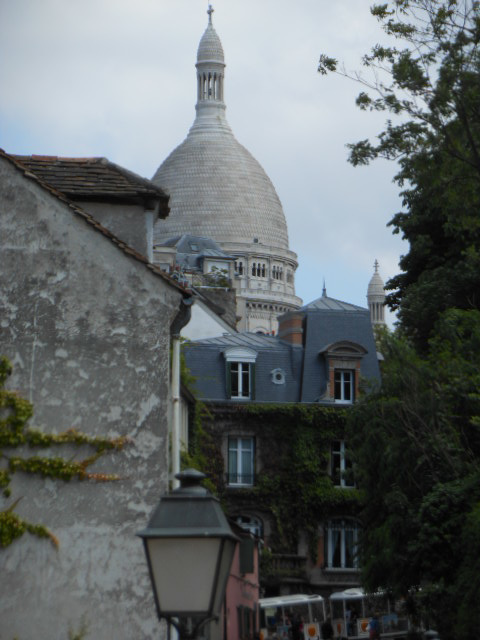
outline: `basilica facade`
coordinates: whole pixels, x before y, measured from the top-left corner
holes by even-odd
[[[225,64],[223,48],[212,22],[212,11],[210,6],[207,27],[199,43],[196,66],[197,101],[195,119],[186,138],[162,163],[153,177],[153,182],[170,195],[170,212],[168,218],[157,221],[154,232],[154,246],[159,247],[185,234],[214,239],[225,253],[233,258],[232,283],[236,293],[238,329],[265,334],[277,333],[279,315],[299,308],[303,302],[295,294],[295,272],[298,265],[296,255],[289,247],[287,224],[281,203],[273,185],[262,167],[246,148],[237,141],[226,119],[224,96]]]

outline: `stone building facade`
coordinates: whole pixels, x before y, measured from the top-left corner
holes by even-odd
[[[232,518],[261,537],[269,551],[264,557],[260,574],[264,594],[268,596],[302,592],[324,594],[358,585],[359,573],[355,552],[361,525],[358,515],[360,502],[351,473],[345,429],[346,413],[363,391],[363,381],[380,382],[380,373],[374,336],[368,309],[327,297],[326,290],[321,297],[299,309],[280,316],[277,337],[245,333],[219,336],[185,345],[185,361],[196,380],[197,397],[207,404],[209,415],[204,422],[209,470]]]

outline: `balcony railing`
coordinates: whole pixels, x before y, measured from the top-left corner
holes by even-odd
[[[278,580],[305,580],[307,573],[306,567],[307,565],[307,560],[306,556],[301,556],[294,554],[270,554],[267,556],[263,556],[262,561],[261,573],[267,578]]]

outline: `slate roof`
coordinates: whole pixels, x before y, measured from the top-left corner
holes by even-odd
[[[361,376],[366,379],[380,379],[376,348],[369,311],[360,307],[353,309],[320,309],[310,307],[305,315],[304,333],[305,339],[301,402],[314,402],[319,401],[325,391],[328,373],[325,361],[321,356],[321,352],[328,345],[347,340],[360,345],[368,352],[361,360]]]
[[[212,238],[183,234],[183,235],[172,238],[156,246],[162,246],[175,247],[177,251],[176,258],[176,263],[188,270],[193,269],[202,270],[202,262],[204,257],[226,260],[234,260],[234,257],[226,254]]]
[[[159,268],[148,262],[145,257],[124,243],[82,208],[67,198],[64,194],[42,179],[41,176],[29,170],[24,164],[19,162],[16,158],[19,157],[8,154],[2,149],[0,149],[0,157],[9,162],[28,179],[33,181],[52,195],[70,208],[72,212],[80,217],[88,224],[108,239],[120,249],[123,253],[137,261],[142,263],[157,276],[182,293],[185,298],[191,297],[191,292],[187,290]]]
[[[200,398],[220,402],[227,401],[225,360],[223,355],[225,350],[230,347],[245,347],[255,350],[258,354],[255,369],[255,400],[262,402],[298,402],[301,374],[302,349],[296,348],[280,341],[276,337],[244,332],[207,339],[184,345],[184,349],[187,365],[196,379],[196,390]],[[281,385],[273,383],[273,373],[274,369],[281,369],[284,373],[286,383]]]
[[[329,373],[324,351],[326,346],[346,341],[359,345],[364,356],[360,358],[361,375],[364,379],[379,380],[380,374],[369,310],[322,296],[321,303],[317,301],[302,307],[304,345],[293,345],[277,337],[246,333],[227,335],[207,339],[188,344],[185,349],[186,363],[197,380],[196,384],[199,397],[212,402],[228,402],[226,382],[225,348],[234,347],[247,347],[257,352],[255,367],[255,401],[273,403],[292,402],[332,404],[331,400],[325,397]],[[284,373],[284,384],[275,384],[273,372],[279,369]],[[230,400],[234,404],[240,400]]]
[[[319,298],[301,307],[301,311],[309,310],[338,311],[350,311],[357,312],[366,310],[365,308],[335,299],[331,298],[324,294]]]
[[[160,202],[160,216],[164,219],[168,214],[168,196],[164,191],[150,181],[111,162],[107,159],[99,157],[79,158],[34,155],[30,156],[11,155],[27,169],[72,200],[107,201],[141,204],[148,208],[153,208],[156,203]]]

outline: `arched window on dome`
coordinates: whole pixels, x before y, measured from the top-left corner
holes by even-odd
[[[277,277],[277,268],[278,267],[274,266],[272,268],[272,275],[273,279],[276,279]]]
[[[253,263],[252,266],[252,276],[256,276],[257,274],[257,272],[256,263]]]
[[[235,264],[235,272],[239,275],[243,275],[244,270],[243,265],[243,261],[236,261]]]
[[[266,277],[266,267],[265,263],[262,264],[261,277]]]

